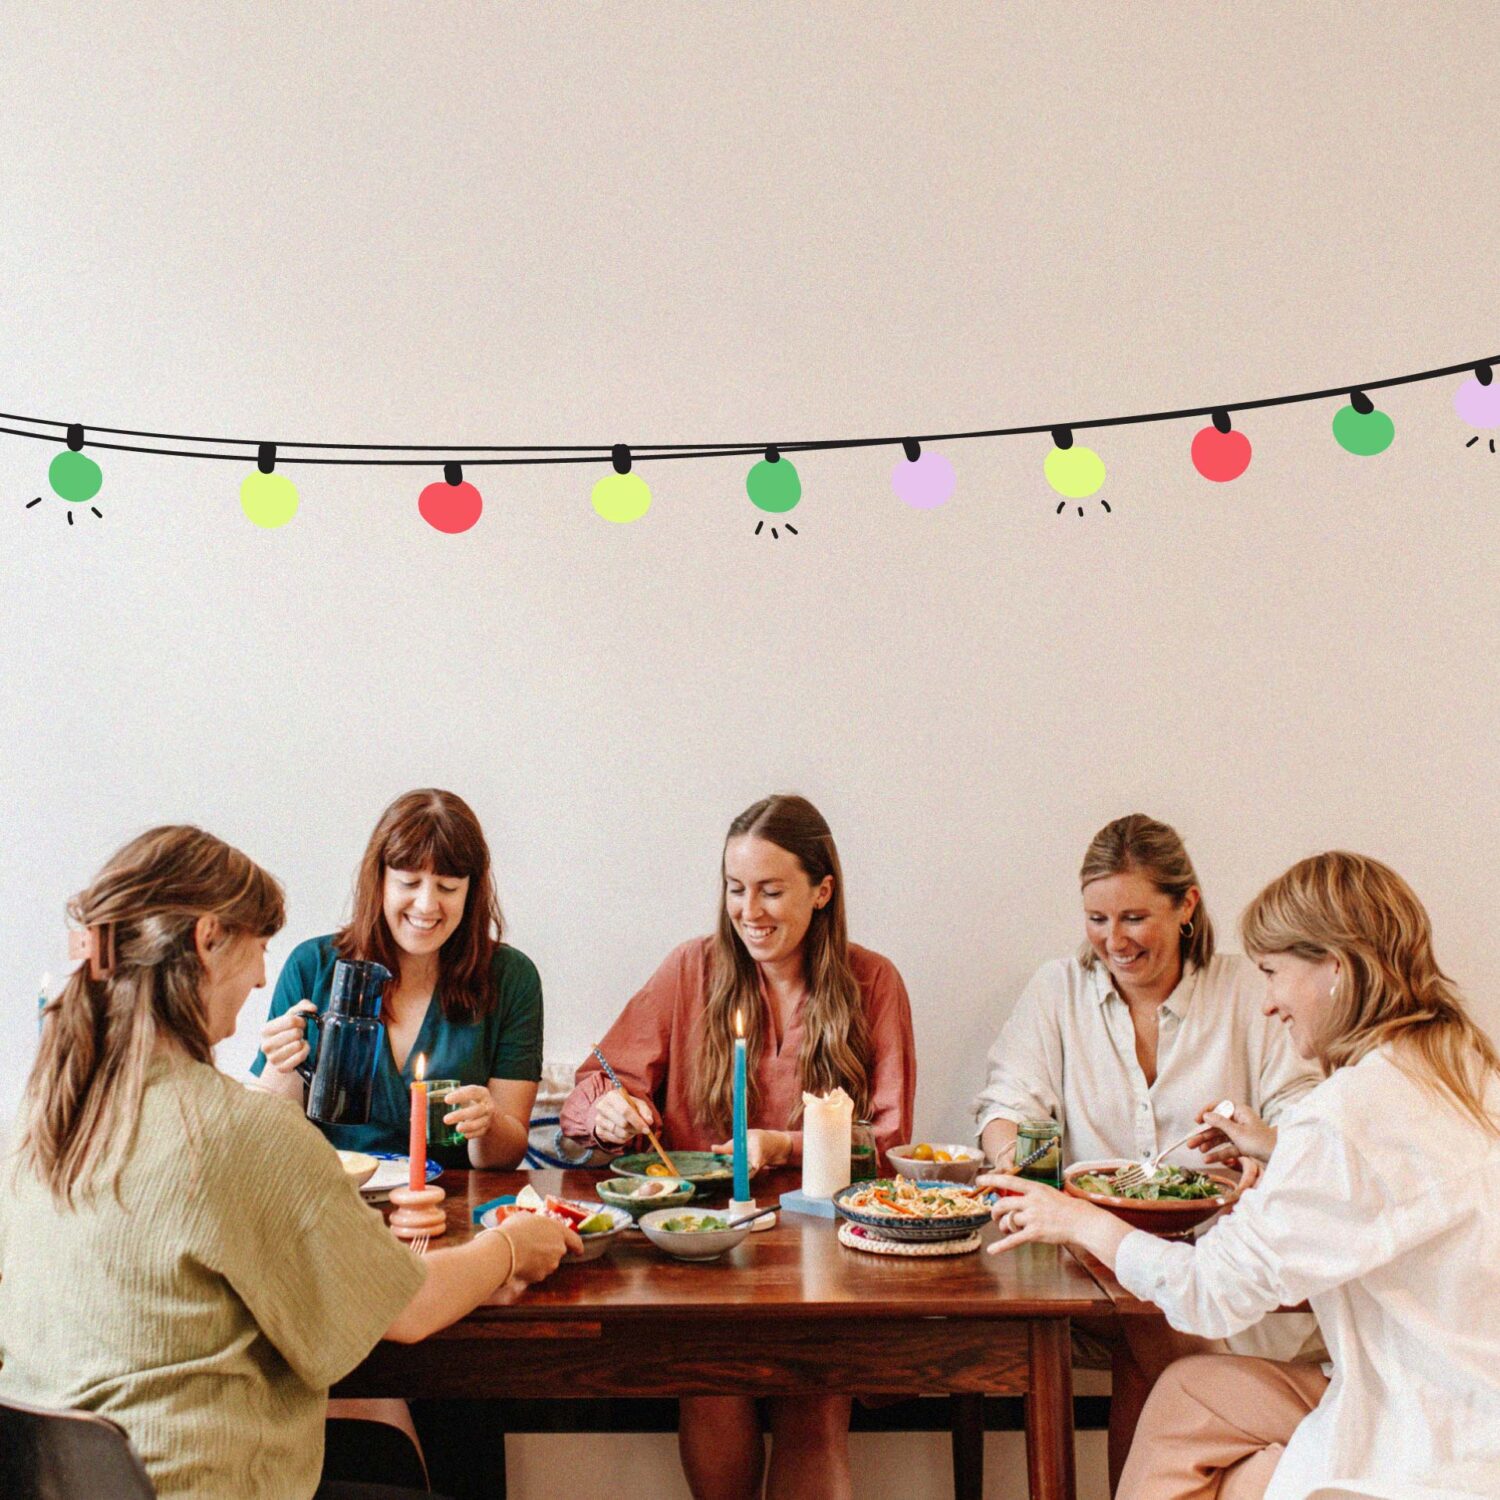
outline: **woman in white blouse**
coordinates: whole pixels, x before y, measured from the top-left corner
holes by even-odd
[[[1192,862],[1176,830],[1138,813],[1106,824],[1089,844],[1079,873],[1086,941],[1077,957],[1046,962],[1032,978],[990,1052],[988,1081],[974,1104],[977,1131],[990,1162],[1009,1167],[1020,1121],[1052,1118],[1061,1126],[1063,1162],[1109,1158],[1143,1158],[1188,1135],[1204,1109],[1228,1098],[1250,1104],[1270,1126],[1318,1081],[1316,1069],[1299,1059],[1284,1032],[1264,1015],[1265,980],[1247,958],[1216,953],[1214,931]],[[1119,1478],[1145,1399],[1160,1373],[1177,1357],[1230,1345],[1185,1338],[1151,1319],[1077,1329],[1074,1349],[1080,1364],[1113,1369],[1109,1448],[1110,1476]],[[1320,1353],[1313,1320],[1305,1314],[1284,1314],[1267,1320],[1234,1344],[1236,1351],[1290,1357],[1306,1346]],[[1168,1159],[1187,1166],[1204,1164],[1198,1151],[1179,1147]]]
[[[1298,1059],[1282,1031],[1262,1014],[1265,980],[1243,956],[1216,954],[1214,932],[1191,860],[1175,830],[1139,813],[1111,822],[1093,838],[1080,873],[1086,941],[1078,957],[1046,962],[1027,985],[989,1055],[988,1082],[973,1104],[981,1145],[992,1164],[1008,1165],[1021,1120],[1051,1118],[1061,1125],[1064,1162],[1113,1157],[1143,1158],[1189,1133],[1202,1110],[1227,1097],[1249,1103],[1273,1126],[1285,1109],[1318,1081],[1316,1071]],[[1199,1153],[1183,1148],[1168,1158],[1184,1165],[1202,1165]]]
[[[1013,1176],[991,1179],[1020,1193],[996,1211],[1009,1230],[995,1251],[1034,1240],[1077,1245],[1104,1260],[1133,1294],[1157,1302],[1175,1328],[1216,1337],[1244,1328],[1274,1307],[1310,1300],[1331,1354],[1331,1380],[1315,1367],[1228,1356],[1194,1357],[1171,1367],[1147,1404],[1118,1500],[1296,1500],[1327,1493],[1404,1497],[1500,1496],[1500,1058],[1434,960],[1427,912],[1400,876],[1372,859],[1329,852],[1299,863],[1255,898],[1241,923],[1245,943],[1269,978],[1267,1012],[1285,1027],[1299,1053],[1329,1075],[1282,1123],[1262,1183],[1195,1245],[1169,1243],[1131,1229],[1103,1209]],[[1238,1149],[1254,1151],[1253,1124]]]

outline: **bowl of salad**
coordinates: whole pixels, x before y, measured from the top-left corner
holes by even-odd
[[[700,1261],[715,1259],[744,1240],[752,1230],[750,1225],[727,1229],[728,1215],[721,1213],[692,1213],[679,1209],[657,1209],[644,1215],[639,1222],[641,1229],[652,1242],[665,1252],[681,1260]]]
[[[1112,1179],[1117,1171],[1132,1164],[1128,1159],[1115,1158],[1075,1163],[1064,1171],[1064,1192],[1108,1209],[1133,1227],[1164,1236],[1184,1236],[1231,1205],[1240,1197],[1242,1173],[1219,1166],[1197,1169],[1163,1164],[1147,1182],[1134,1188],[1115,1190]]]

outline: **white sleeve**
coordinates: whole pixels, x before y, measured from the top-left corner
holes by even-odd
[[[1061,965],[1053,963],[1039,969],[1023,992],[989,1052],[987,1082],[972,1104],[978,1135],[991,1120],[1060,1119],[1063,1049],[1058,1014],[1065,987]]]
[[[1392,1194],[1334,1122],[1322,1114],[1302,1114],[1283,1128],[1263,1183],[1251,1191],[1195,1245],[1171,1244],[1139,1231],[1125,1238],[1117,1255],[1116,1276],[1129,1291],[1160,1306],[1173,1328],[1207,1337],[1227,1337],[1245,1329],[1276,1308],[1293,1305],[1362,1276],[1445,1227],[1441,1217],[1392,1212]]]

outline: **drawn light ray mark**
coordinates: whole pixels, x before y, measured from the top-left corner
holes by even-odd
[[[40,503],[44,497],[39,496],[29,502],[26,502],[24,508],[29,509]]]
[[[788,523],[786,527],[789,533],[795,536],[799,534],[796,528]]]
[[[764,526],[764,521],[762,521],[757,523],[754,534],[758,536],[761,532]]]
[[[74,518],[73,514],[70,510],[67,514],[67,522],[71,527],[74,523]]]
[[[96,507],[90,506],[90,509],[95,516],[102,519],[102,513]]]
[[[1466,448],[1471,447],[1480,441],[1479,437],[1476,435],[1469,440],[1465,445]]]

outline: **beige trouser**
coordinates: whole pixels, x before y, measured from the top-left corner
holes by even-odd
[[[1162,1375],[1145,1404],[1115,1500],[1261,1500],[1286,1443],[1301,1420],[1318,1404],[1329,1382],[1316,1365],[1288,1363],[1231,1355],[1208,1354],[1177,1360]]]

